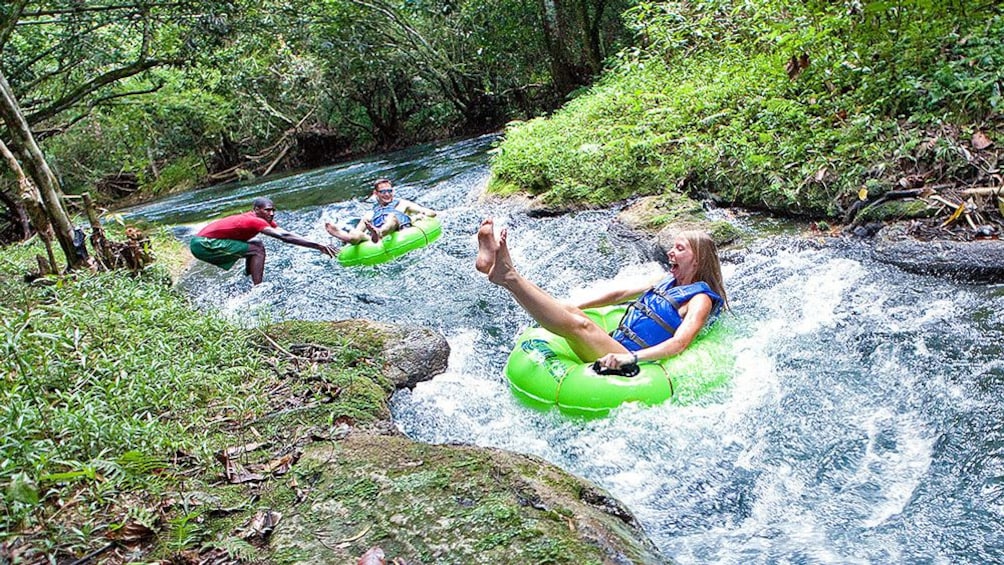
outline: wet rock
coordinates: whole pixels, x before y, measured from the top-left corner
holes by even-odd
[[[567,204],[552,204],[544,202],[542,198],[536,198],[531,200],[527,203],[526,212],[527,216],[533,218],[543,218],[559,216],[588,208],[583,206]]]
[[[663,249],[668,249],[672,247],[676,237],[680,232],[694,230],[707,232],[718,247],[720,249],[725,246],[736,241],[739,237],[739,231],[731,224],[724,221],[682,221],[669,224],[662,228],[656,236],[656,240]]]
[[[691,225],[695,226],[709,223],[704,220],[704,211],[699,203],[684,196],[673,193],[665,195],[638,198],[630,202],[618,215],[618,220],[630,228],[641,231],[656,232],[674,225],[678,226]]]
[[[378,346],[384,361],[383,373],[393,384],[395,388],[412,388],[416,385],[446,371],[450,350],[449,344],[443,335],[426,327],[386,323],[363,319],[354,319],[331,322],[300,322],[299,325],[312,324],[322,324],[330,335],[339,336],[352,342]],[[297,332],[309,339],[318,332],[301,329]]]
[[[450,350],[449,344],[443,335],[426,327],[409,325],[391,324],[363,319],[354,319],[328,322],[310,321],[287,321],[269,327],[267,331],[274,343],[278,343],[287,350],[317,361],[315,351],[328,352],[342,348],[347,341],[357,347],[369,349],[383,360],[382,372],[395,389],[414,387],[418,383],[429,379],[446,371]]]
[[[881,237],[877,238],[873,253],[877,260],[894,265],[904,270],[915,273],[949,277],[957,280],[976,283],[1004,283],[1004,241],[997,240],[957,241],[946,240],[926,242],[917,240],[905,235],[905,230],[901,228],[889,228],[881,232]]]
[[[449,344],[443,335],[428,328],[413,326],[392,325],[375,322],[368,322],[378,331],[382,331],[385,336],[383,352],[385,360],[384,372],[397,388],[413,388],[417,384],[444,372],[447,367],[450,350]]]
[[[738,239],[739,231],[728,222],[708,219],[702,206],[697,202],[679,195],[670,198],[663,195],[639,198],[633,201],[619,213],[617,219],[623,227],[618,233],[633,233],[638,235],[637,245],[647,259],[660,263],[668,269],[666,252],[673,244],[677,234],[682,231],[695,230],[708,232],[719,248]]]
[[[645,260],[658,263],[666,269],[670,268],[666,254],[666,250],[652,234],[628,226],[622,223],[616,222],[611,225],[609,230],[611,234],[628,241],[636,248]]]
[[[852,228],[851,232],[855,237],[862,238],[869,238],[874,236],[882,230],[885,225],[881,222],[870,222],[863,225],[857,225]]]

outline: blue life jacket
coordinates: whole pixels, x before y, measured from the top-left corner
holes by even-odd
[[[673,336],[683,320],[679,313],[680,307],[699,294],[706,294],[712,299],[713,305],[706,324],[710,325],[718,317],[723,301],[705,282],[699,282],[678,287],[673,277],[668,277],[660,282],[629,305],[617,328],[610,335],[630,351],[635,351],[662,343]]]
[[[412,225],[411,219],[409,216],[395,209],[401,200],[395,198],[391,202],[384,206],[380,205],[379,201],[373,206],[373,216],[371,221],[375,227],[381,227],[384,223],[388,215],[393,214],[397,217],[401,229]]]

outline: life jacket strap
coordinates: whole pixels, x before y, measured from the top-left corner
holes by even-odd
[[[675,335],[676,331],[678,327],[673,325],[666,321],[644,303],[639,300],[637,300],[631,305],[644,315],[653,321],[670,335]],[[678,311],[679,308],[677,304],[659,291],[655,291],[672,305],[674,309]]]
[[[679,311],[680,307],[679,302],[675,299],[668,293],[662,288],[658,287],[654,287],[650,291],[659,296],[666,301],[672,306],[674,310]],[[687,287],[673,287],[673,289],[678,289],[685,288]]]
[[[632,342],[640,346],[642,349],[650,347],[650,345],[644,341],[644,340],[628,327],[621,322],[615,332],[619,332]]]

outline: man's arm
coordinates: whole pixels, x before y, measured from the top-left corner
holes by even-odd
[[[293,233],[280,228],[275,228],[269,227],[261,231],[261,233],[280,240],[286,243],[317,250],[330,257],[336,256],[338,252],[337,248],[312,241]]]
[[[413,215],[417,214],[432,217],[436,216],[437,212],[436,211],[422,206],[412,201],[404,199],[400,199],[398,207],[398,210],[408,215]]]

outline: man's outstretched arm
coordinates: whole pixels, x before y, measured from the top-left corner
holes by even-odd
[[[335,257],[338,253],[338,249],[332,246],[323,244],[309,240],[299,235],[285,230],[281,228],[265,228],[261,233],[280,240],[286,243],[317,250],[330,257]]]

